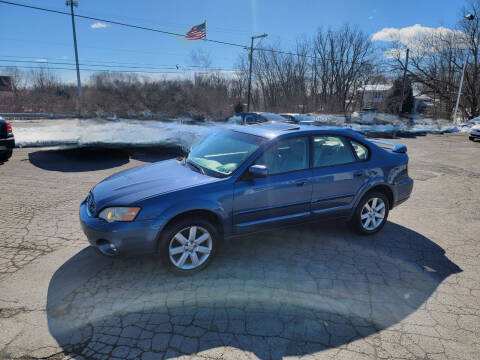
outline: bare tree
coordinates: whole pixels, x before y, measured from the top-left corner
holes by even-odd
[[[470,118],[480,116],[480,70],[479,57],[480,11],[480,0],[470,0],[467,6],[460,9],[461,17],[456,30],[440,28],[428,35],[412,39],[407,45],[410,49],[410,57],[408,74],[413,83],[417,83],[419,89],[432,98],[439,100],[439,106],[435,105],[435,110],[439,110],[440,115],[450,117],[453,111],[463,66],[467,62],[465,70],[465,80],[462,91],[462,99],[460,106],[464,114]],[[390,50],[392,60],[392,70],[397,71],[404,68],[404,51],[406,45],[396,41]],[[468,20],[463,16],[469,12],[475,16],[473,20]]]
[[[190,61],[191,65],[197,67],[201,68],[205,70],[212,67],[213,61],[210,51],[199,48],[198,49],[192,50],[190,53]]]
[[[316,72],[318,76],[319,89],[315,89],[315,93],[320,97],[321,109],[324,111],[340,111],[344,113],[348,112],[352,106],[356,94],[356,90],[369,79],[372,75],[376,66],[375,55],[372,44],[367,34],[363,32],[356,27],[351,27],[347,24],[338,30],[329,30],[325,31],[319,28],[314,40],[314,49],[316,56]]]

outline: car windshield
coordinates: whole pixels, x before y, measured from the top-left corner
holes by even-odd
[[[281,122],[285,121],[285,118],[280,115],[272,113],[260,113],[259,115],[267,121],[270,121]]]
[[[227,176],[233,173],[250,155],[254,153],[265,139],[260,137],[234,131],[221,131],[211,135],[194,147],[192,149],[187,159],[187,162],[192,162],[203,169],[205,173],[214,176]]]
[[[231,124],[235,124],[239,125],[243,124],[243,121],[242,116],[238,115],[237,115],[230,117],[227,121],[227,123]]]

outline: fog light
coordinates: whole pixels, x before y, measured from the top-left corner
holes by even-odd
[[[97,247],[102,254],[108,256],[115,256],[118,252],[118,248],[112,243],[106,240],[98,240],[97,243]]]

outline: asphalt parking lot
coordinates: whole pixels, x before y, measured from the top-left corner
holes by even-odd
[[[103,359],[156,359],[182,357],[204,359],[273,359],[302,357],[306,359],[480,359],[480,143],[472,143],[463,133],[398,140],[408,145],[410,159],[409,172],[416,181],[411,199],[390,213],[389,221],[382,232],[372,237],[360,237],[349,232],[342,223],[325,223],[268,232],[226,244],[208,269],[189,278],[171,275],[155,258],[105,259],[88,247],[78,221],[78,206],[93,185],[115,171],[168,157],[163,152],[97,150],[50,151],[45,149],[16,149],[12,158],[0,167],[0,358]]]

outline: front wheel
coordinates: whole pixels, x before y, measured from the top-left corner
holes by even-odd
[[[183,219],[174,223],[165,230],[161,238],[159,250],[164,261],[169,268],[175,272],[183,274],[192,274],[201,270],[207,266],[215,255],[218,242],[218,233],[215,227],[209,222],[201,218],[194,217],[190,219]]]
[[[386,223],[389,211],[388,198],[381,192],[373,191],[366,194],[359,203],[350,222],[350,224],[355,231],[361,235],[371,235],[381,230]]]

